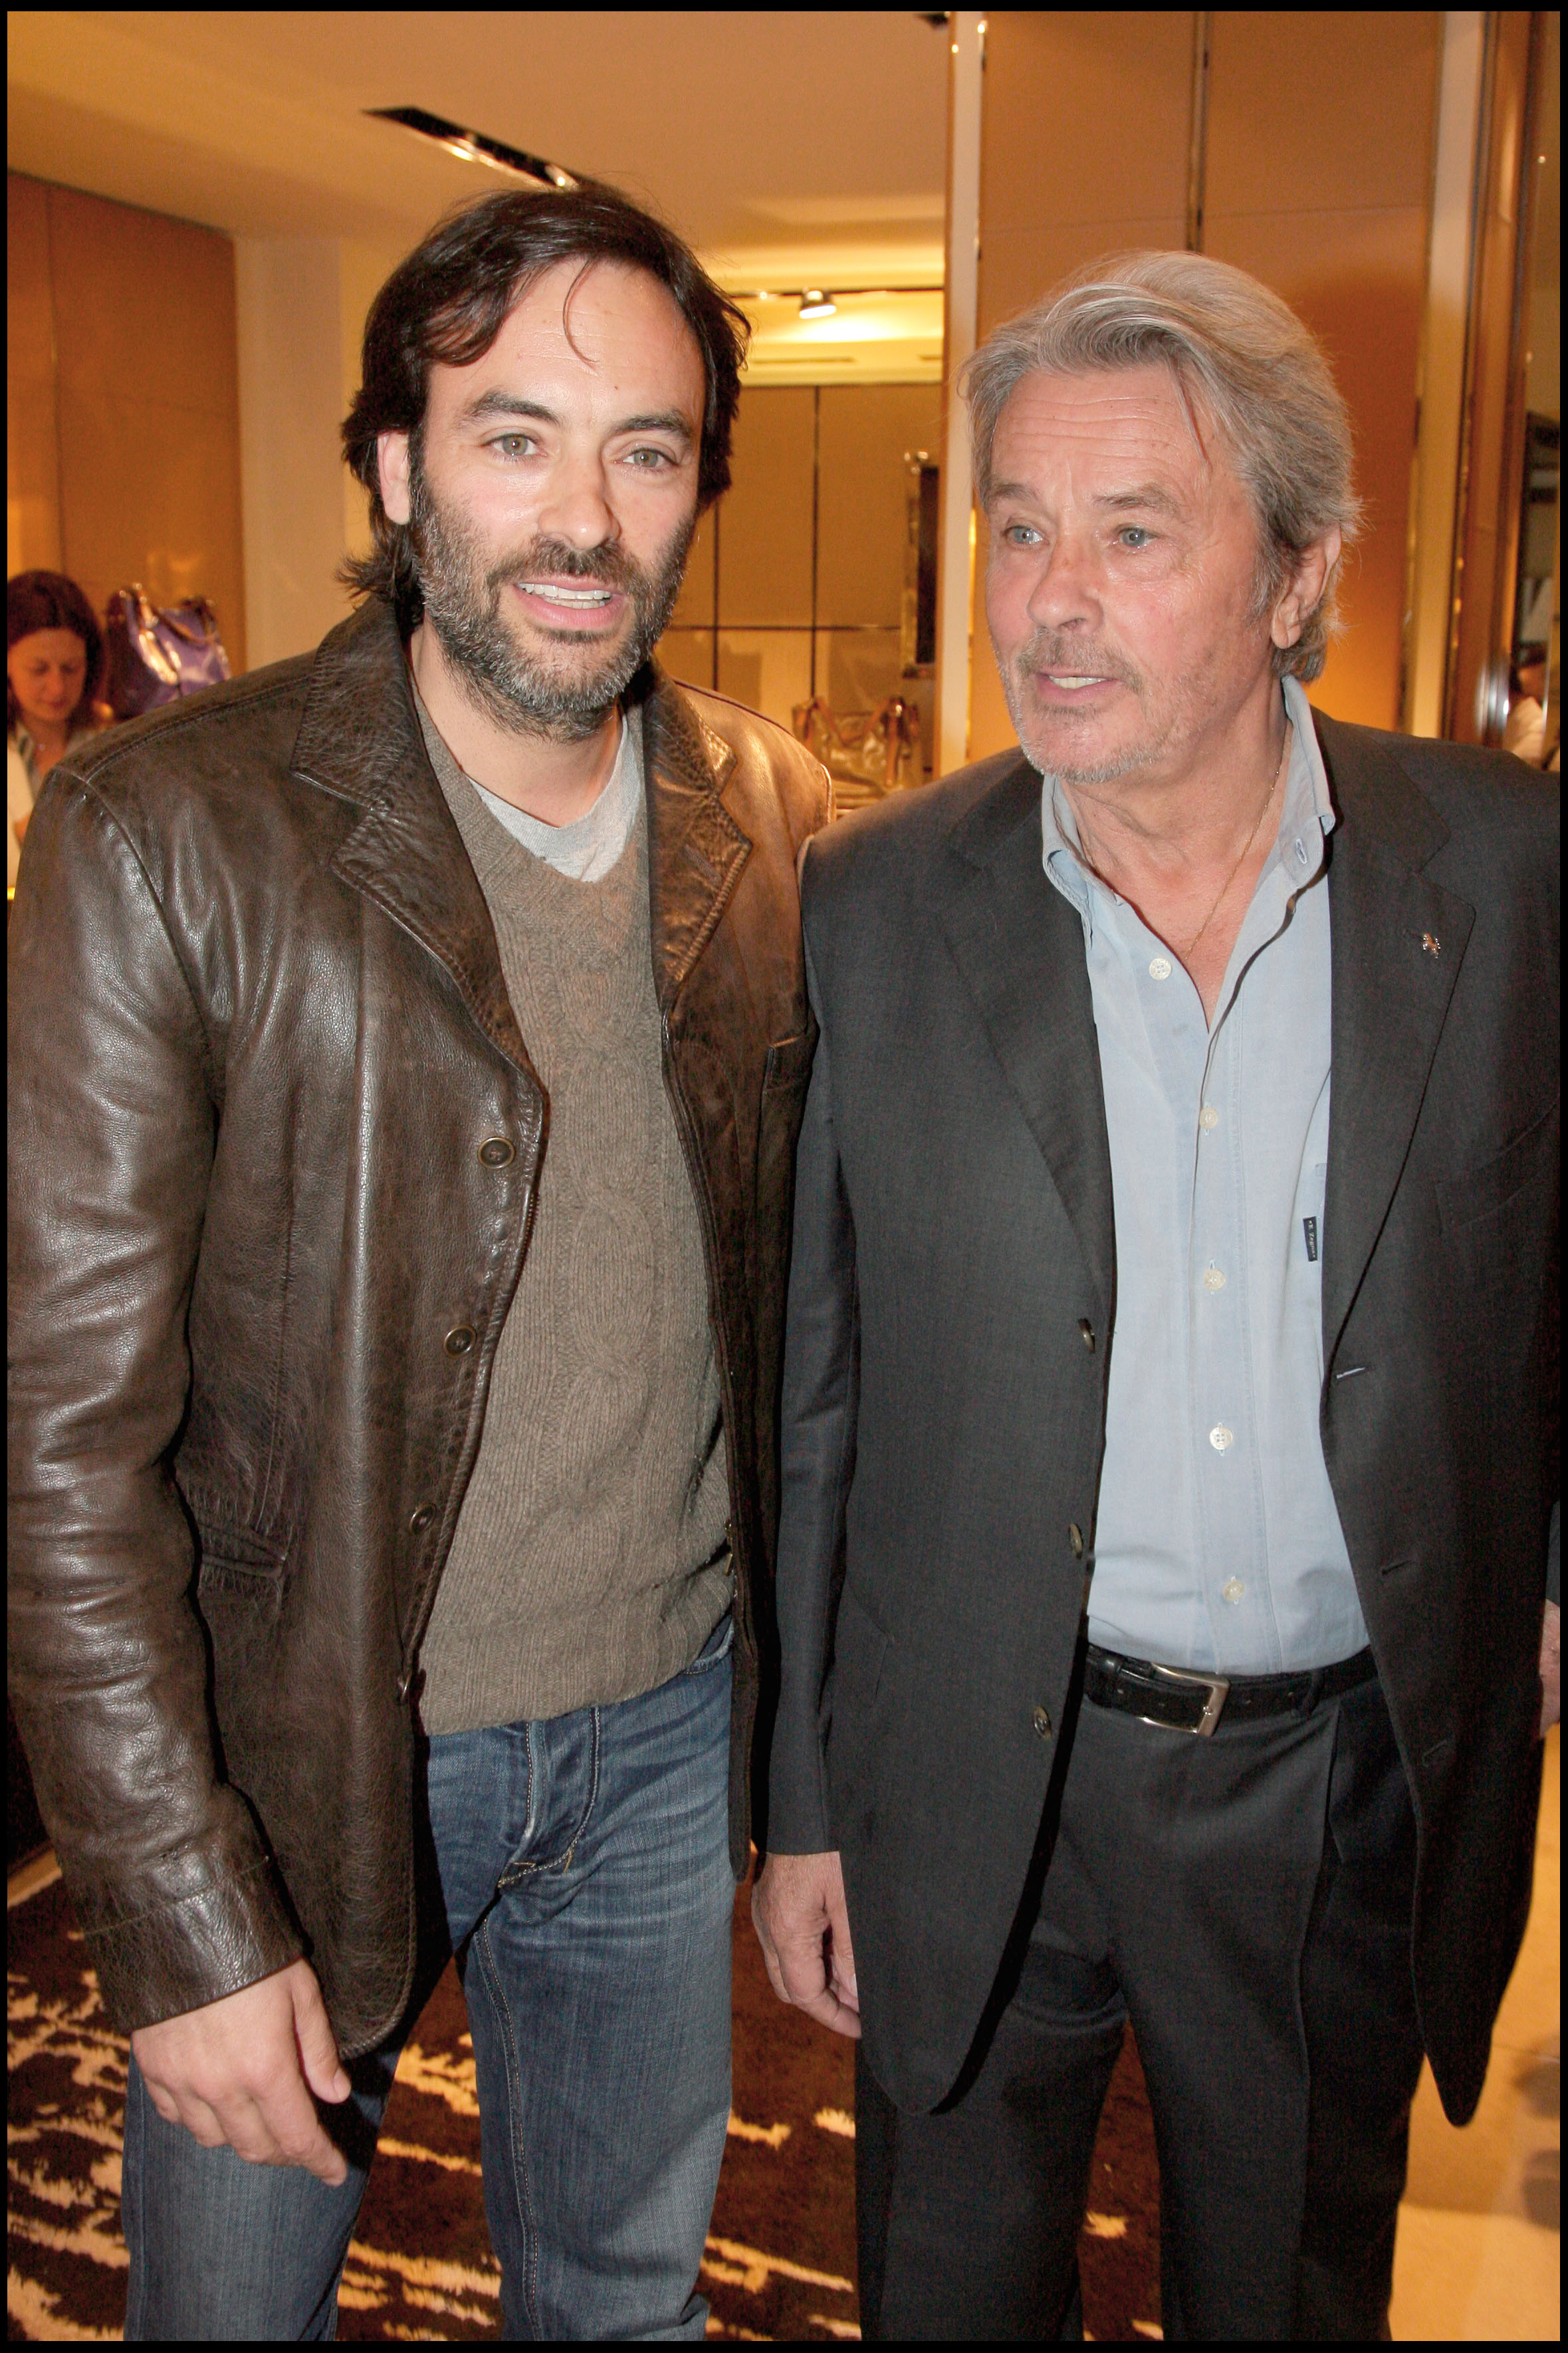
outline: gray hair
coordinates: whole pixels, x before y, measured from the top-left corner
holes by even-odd
[[[1347,547],[1358,537],[1362,508],[1353,490],[1352,438],[1347,408],[1314,337],[1281,300],[1246,272],[1211,259],[1184,251],[1141,250],[1097,260],[992,334],[962,370],[958,385],[970,410],[976,485],[983,506],[990,501],[994,437],[1007,400],[1025,378],[1037,373],[1071,375],[1161,364],[1171,370],[1188,406],[1205,410],[1224,437],[1257,520],[1260,549],[1254,617],[1265,615],[1308,548],[1335,525]],[[1295,645],[1273,650],[1273,671],[1311,681],[1321,673],[1335,627],[1336,561]]]

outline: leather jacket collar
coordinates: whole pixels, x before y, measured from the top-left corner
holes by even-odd
[[[331,862],[339,876],[380,905],[447,968],[479,1025],[508,1058],[525,1070],[531,1067],[506,992],[489,910],[425,751],[400,637],[389,605],[373,598],[325,638],[316,660],[290,768],[299,779],[359,806],[362,814]],[[737,756],[702,721],[675,684],[650,663],[632,687],[643,699],[653,954],[658,1003],[667,1012],[716,930],[753,847],[721,797]]]

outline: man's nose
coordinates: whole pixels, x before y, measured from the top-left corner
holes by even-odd
[[[586,465],[563,470],[552,485],[538,517],[539,529],[544,536],[558,539],[584,553],[600,545],[615,542],[619,536],[619,526],[606,496],[602,474],[596,467]]]
[[[1063,628],[1078,623],[1091,627],[1098,618],[1098,582],[1091,544],[1079,535],[1063,533],[1050,545],[1032,586],[1026,607],[1029,619],[1038,627]]]

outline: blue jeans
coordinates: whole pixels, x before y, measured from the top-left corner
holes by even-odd
[[[703,2337],[708,2306],[694,2291],[723,2152],[730,2105],[731,1876],[727,1821],[731,1626],[726,1618],[692,1667],[656,1691],[615,1705],[431,1739],[427,1799],[447,1939],[460,1957],[476,2062],[485,2211],[500,2272],[503,2331],[509,2338],[665,2340]],[[299,2169],[249,2165],[226,2147],[210,2151],[158,2116],[132,2062],[127,2100],[121,2214],[131,2262],[126,2339],[308,2340],[335,2336],[337,2288],[403,2037],[351,2066],[353,2111],[326,2111],[351,2161],[347,2181],[335,2190]]]

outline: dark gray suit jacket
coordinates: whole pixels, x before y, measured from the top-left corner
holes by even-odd
[[[766,1836],[777,1852],[842,1850],[869,2064],[896,2103],[929,2110],[951,2090],[972,2042],[1020,1901],[1058,1745],[1035,1728],[1038,1708],[1060,1725],[1087,1596],[1074,1530],[1092,1546],[1116,1283],[1110,1166],[1080,921],[1042,871],[1038,776],[1014,753],[846,820],[810,845],[802,902],[821,1033],[799,1150],[784,1383],[779,1595],[782,1675]],[[1542,1603],[1555,1547],[1558,1066],[1558,789],[1510,758],[1317,722],[1341,822],[1330,839],[1333,1070],[1323,1274],[1325,1458],[1417,1813],[1420,1860],[1413,1961],[1426,2040],[1449,2115],[1471,2113],[1528,1905],[1541,1752],[1532,1742]]]

